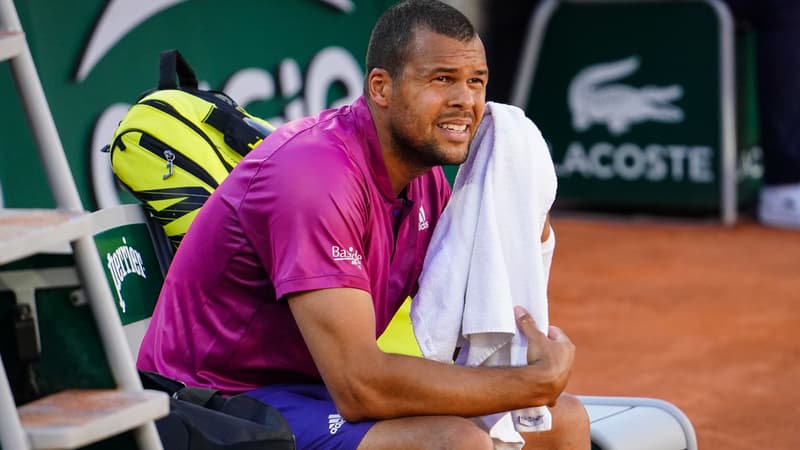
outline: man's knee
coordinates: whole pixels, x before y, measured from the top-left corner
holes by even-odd
[[[552,449],[565,450],[587,450],[591,447],[589,418],[584,406],[577,397],[567,394],[561,394],[556,406],[551,409],[553,417],[551,430],[546,432],[540,432],[522,433],[526,443],[524,449],[548,450]]]
[[[370,430],[359,445],[358,450],[394,449],[401,448],[405,449],[462,450],[493,450],[493,443],[488,434],[468,419],[455,416],[424,416],[387,420],[379,422]]]
[[[555,435],[555,439],[560,445],[556,448],[571,449],[589,449],[591,445],[590,440],[590,422],[588,414],[582,402],[575,396],[568,394],[562,394],[553,410],[554,414],[553,421],[553,431]]]
[[[590,427],[589,417],[584,405],[577,397],[569,394],[562,394],[559,399],[555,409],[563,425],[567,428],[588,436]]]
[[[480,449],[493,450],[493,442],[489,435],[470,420],[458,417],[453,417],[452,423],[444,427],[442,435],[443,439],[442,446],[436,448],[449,449],[463,449],[465,450]]]

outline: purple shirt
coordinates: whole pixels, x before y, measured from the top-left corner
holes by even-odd
[[[320,376],[283,297],[292,292],[341,287],[361,289],[372,294],[376,318],[376,338],[383,331],[405,298],[414,292],[431,234],[450,194],[449,184],[438,167],[411,181],[401,199],[393,193],[370,113],[362,97],[351,105],[322,112],[318,117],[298,120],[278,129],[242,160],[204,205],[175,255],[139,353],[137,367],[172,377],[191,385],[212,387],[231,394],[278,382],[320,381]]]

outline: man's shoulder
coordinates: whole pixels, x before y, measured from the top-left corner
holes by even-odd
[[[290,164],[294,163],[307,164],[313,164],[316,160],[321,164],[330,164],[338,161],[343,162],[356,159],[364,153],[359,150],[366,144],[362,138],[364,124],[357,118],[349,104],[348,106],[324,111],[316,116],[299,119],[285,124],[271,133],[256,151],[255,158],[269,159],[274,158],[281,163]]]
[[[324,111],[316,116],[299,119],[285,124],[274,131],[256,148],[242,160],[226,182],[230,191],[239,197],[255,195],[261,199],[263,192],[313,204],[331,196],[360,193],[368,188],[370,176],[368,163],[365,158],[367,142],[359,130],[363,124],[355,105]]]
[[[265,141],[269,143],[269,147],[278,148],[300,142],[304,145],[311,144],[315,146],[331,146],[339,143],[351,141],[361,133],[361,129],[371,125],[371,119],[364,121],[366,115],[360,110],[365,109],[358,101],[354,103],[335,108],[324,110],[315,115],[301,118],[285,123],[272,132]]]

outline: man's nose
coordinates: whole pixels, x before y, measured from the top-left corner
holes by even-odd
[[[453,84],[451,88],[449,105],[451,106],[463,108],[471,108],[475,103],[475,96],[477,95],[467,82],[459,82]]]

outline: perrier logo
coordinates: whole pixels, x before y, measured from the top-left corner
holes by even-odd
[[[108,270],[111,275],[120,308],[123,313],[126,312],[126,303],[122,294],[122,286],[123,282],[128,275],[135,274],[147,279],[142,256],[140,252],[134,248],[127,245],[126,237],[122,237],[122,245],[118,247],[112,252],[106,254],[106,262]]]

